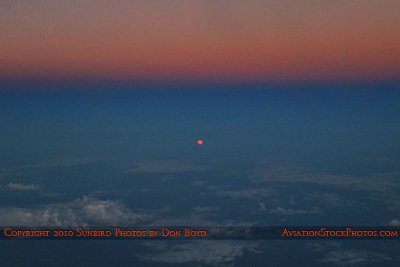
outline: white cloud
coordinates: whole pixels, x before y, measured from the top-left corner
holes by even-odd
[[[400,220],[398,219],[394,219],[390,221],[389,224],[391,226],[396,227],[400,227]]]
[[[147,214],[138,214],[133,212],[117,201],[105,200],[100,200],[85,196],[85,197],[69,202],[57,204],[51,204],[43,207],[31,208],[0,208],[0,223],[3,225],[38,226],[72,226],[125,225],[130,225],[148,220],[151,216]]]
[[[35,191],[39,189],[39,187],[38,185],[30,184],[11,183],[10,184],[9,182],[6,186],[8,189],[18,191]]]

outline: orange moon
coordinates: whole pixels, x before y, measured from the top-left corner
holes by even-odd
[[[205,142],[201,139],[198,139],[197,142],[198,145],[203,145],[204,143]]]

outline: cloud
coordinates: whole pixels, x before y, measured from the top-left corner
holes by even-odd
[[[133,166],[128,172],[135,173],[174,173],[191,172],[195,172],[206,171],[210,168],[202,165],[198,165],[186,162],[178,161],[174,161],[152,161],[136,162]]]
[[[396,210],[400,210],[400,198],[398,194],[398,191],[393,193],[392,192],[388,192],[382,196],[384,197],[386,204],[387,202],[387,208],[389,209]],[[375,198],[377,198],[376,196]]]
[[[309,169],[284,167],[278,168],[258,168],[250,172],[249,178],[253,184],[256,184],[258,188],[266,187],[271,190],[275,189],[277,193],[283,188],[289,188],[296,186],[304,189],[307,194],[304,200],[323,206],[327,206],[337,208],[347,208],[362,207],[366,209],[370,208],[371,201],[378,203],[384,202],[387,209],[400,209],[400,200],[398,193],[400,189],[398,178],[399,173],[385,173],[370,175],[358,175],[360,176],[331,174]],[[355,198],[353,194],[347,194],[347,190],[361,192],[369,195],[369,203],[363,198]],[[308,185],[314,186],[315,185],[322,189],[308,194]],[[332,189],[337,190],[332,194]]]
[[[353,199],[349,200],[351,199],[349,197],[342,194],[333,193],[319,192],[311,192],[313,193],[308,193],[305,197],[306,200],[310,201],[310,202],[323,204],[325,206],[335,207],[336,208],[353,207],[361,204],[360,202]]]
[[[51,204],[43,207],[33,208],[0,208],[0,221],[2,225],[37,226],[77,226],[122,225],[130,225],[141,222],[147,221],[151,216],[147,214],[140,214],[132,212],[119,202],[108,200],[100,200],[85,196],[70,202],[55,204]]]
[[[382,266],[385,264],[378,264],[378,263],[386,261],[391,261],[392,258],[382,254],[368,251],[352,250],[336,250],[327,254],[320,262],[326,264],[330,264],[336,266],[356,266],[368,264],[376,264]]]
[[[106,159],[83,158],[81,159],[60,160],[58,161],[51,161],[39,163],[30,164],[19,166],[9,168],[2,170],[4,173],[0,174],[0,178],[2,176],[19,176],[33,173],[39,170],[42,170],[63,167],[70,167],[80,165],[88,164],[98,162]]]
[[[264,212],[268,211],[268,209],[265,204],[265,203],[260,202],[259,205],[259,210],[260,212]]]
[[[263,199],[268,196],[275,195],[273,194],[277,193],[268,188],[254,188],[239,190],[224,190],[216,188],[216,194],[221,197],[241,198],[256,199]],[[212,189],[214,188],[210,188],[208,189]]]
[[[249,252],[258,253],[257,244],[255,243],[232,241],[207,241],[203,240],[201,241],[180,243],[171,245],[164,242],[150,242],[145,245],[155,251],[152,253],[137,255],[140,260],[147,261],[158,262],[176,265],[177,264],[204,264],[214,266],[222,266],[231,265],[238,258],[243,256],[245,252]]]
[[[192,185],[198,187],[206,186],[207,185],[207,181],[194,181],[193,180]]]
[[[9,183],[5,186],[10,190],[21,191],[35,191],[39,189],[39,187],[38,185],[28,184],[30,185],[25,184],[13,183]]]
[[[286,216],[290,215],[307,214],[312,214],[321,213],[321,211],[320,209],[315,207],[316,208],[306,210],[304,209],[300,209],[284,208],[280,206],[277,207],[268,211],[268,213],[273,214],[285,215]]]
[[[203,206],[197,206],[199,207],[194,207],[193,210],[195,213],[206,214],[213,214],[220,211],[222,209],[219,207]]]
[[[396,227],[400,227],[400,220],[398,219],[394,219],[390,221],[389,224],[391,226]]]
[[[357,190],[377,192],[382,192],[395,191],[399,189],[399,185],[397,180],[397,176],[393,174],[383,174],[372,176],[364,176],[356,177],[348,175],[337,175],[319,172],[307,169],[286,167],[282,167],[280,168],[260,168],[253,170],[250,177],[254,182],[263,183],[284,183],[288,184],[299,183],[305,183],[316,184],[324,186],[334,186],[339,188],[343,188]]]
[[[215,220],[211,220],[207,218],[213,214],[205,213],[194,213],[189,215],[180,217],[174,216],[166,216],[160,217],[152,222],[151,225],[155,226],[176,225],[183,225],[190,226],[188,225],[197,226],[210,226],[218,224]]]

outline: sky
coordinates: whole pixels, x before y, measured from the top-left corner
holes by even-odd
[[[53,86],[42,90],[10,90],[0,91],[0,124],[4,126],[0,134],[0,162],[3,166],[35,163],[51,159],[55,160],[98,157],[104,158],[168,159],[258,160],[262,158],[273,159],[279,162],[298,162],[302,165],[309,165],[337,170],[346,169],[360,173],[398,169],[400,157],[400,120],[400,91],[394,85],[380,85],[360,88],[353,86],[322,86],[289,88],[277,87],[270,89],[260,86],[241,86],[237,89],[226,86],[186,90],[163,87],[158,90],[140,86],[138,90],[124,90],[117,87],[107,87],[103,90],[87,89],[74,89],[54,90]],[[205,144],[200,150],[195,141],[200,138],[205,140]]]
[[[0,226],[59,226],[177,225],[334,226],[400,226],[400,33],[400,0],[279,0],[34,0],[0,0]],[[71,241],[2,240],[0,229],[0,258],[0,266],[261,266],[268,262],[275,266],[400,266],[400,244],[385,240],[291,242],[252,240],[211,240],[134,242],[95,240],[89,242]],[[204,145],[197,145],[198,138],[204,140]]]
[[[99,79],[123,81],[139,80],[150,81],[315,81],[348,81],[393,80],[400,76],[400,36],[397,29],[400,24],[400,2],[395,0],[379,1],[322,1],[300,0],[267,1],[255,0],[243,1],[233,0],[203,1],[188,0],[156,1],[56,0],[19,1],[5,0],[0,2],[0,79],[13,81],[32,78],[46,80],[94,80]]]

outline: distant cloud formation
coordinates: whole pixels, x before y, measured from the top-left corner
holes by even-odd
[[[11,190],[20,191],[35,191],[39,189],[39,187],[38,185],[30,184],[11,183],[10,183],[8,183],[5,187]]]
[[[149,242],[145,245],[153,250],[153,252],[148,254],[141,254],[136,256],[142,260],[155,262],[166,263],[174,265],[179,264],[191,264],[194,266],[212,265],[210,266],[225,266],[230,265],[238,258],[243,256],[245,252],[250,252],[257,253],[259,245],[253,242],[221,241],[206,241],[202,240],[202,241],[180,243],[171,245],[164,242]]]
[[[132,163],[133,167],[128,170],[128,172],[133,173],[176,173],[200,171],[205,171],[209,170],[209,167],[188,162],[182,161],[166,160],[158,161],[143,161]]]
[[[385,175],[385,174],[370,176],[366,175],[362,176],[340,175],[321,172],[311,169],[299,168],[287,166],[289,167],[269,168],[258,168],[252,171],[250,178],[259,183],[265,183],[298,184],[305,183],[326,186],[334,186],[338,188],[343,188],[366,191],[379,192],[387,192],[391,190],[399,189],[400,187],[397,181],[397,177],[393,175]],[[383,180],[379,183],[376,182],[377,178]]]
[[[313,254],[311,255],[316,258],[316,262],[318,262],[318,266],[354,267],[357,266],[397,266],[400,259],[392,254],[394,253],[388,252],[388,248],[394,247],[391,243],[382,243],[379,245],[380,249],[372,248],[367,250],[365,249],[365,244],[358,246],[351,242],[343,241],[326,241],[308,242],[304,243],[304,248]]]
[[[369,264],[376,264],[379,266],[385,266],[384,263],[386,261],[392,261],[392,258],[387,256],[380,253],[372,252],[368,251],[356,250],[350,249],[352,250],[336,250],[328,253],[320,262],[324,264],[328,264],[336,266],[340,266],[344,267],[351,266],[359,266]]]
[[[277,206],[279,207],[269,210],[270,215],[271,214],[277,214],[286,216],[290,215],[307,214],[315,214],[323,212],[318,208],[317,207],[310,209],[300,209],[284,208],[280,206]]]
[[[216,192],[217,195],[221,197],[241,198],[256,199],[261,199],[274,194],[273,190],[272,190],[268,188],[260,187],[258,188],[254,188],[239,190],[228,190],[218,189]]]
[[[38,226],[63,226],[112,225],[131,225],[149,220],[152,215],[141,213],[136,213],[128,209],[120,202],[109,200],[100,200],[85,196],[70,202],[53,204],[42,207],[32,208],[0,208],[0,221],[2,225]]]

